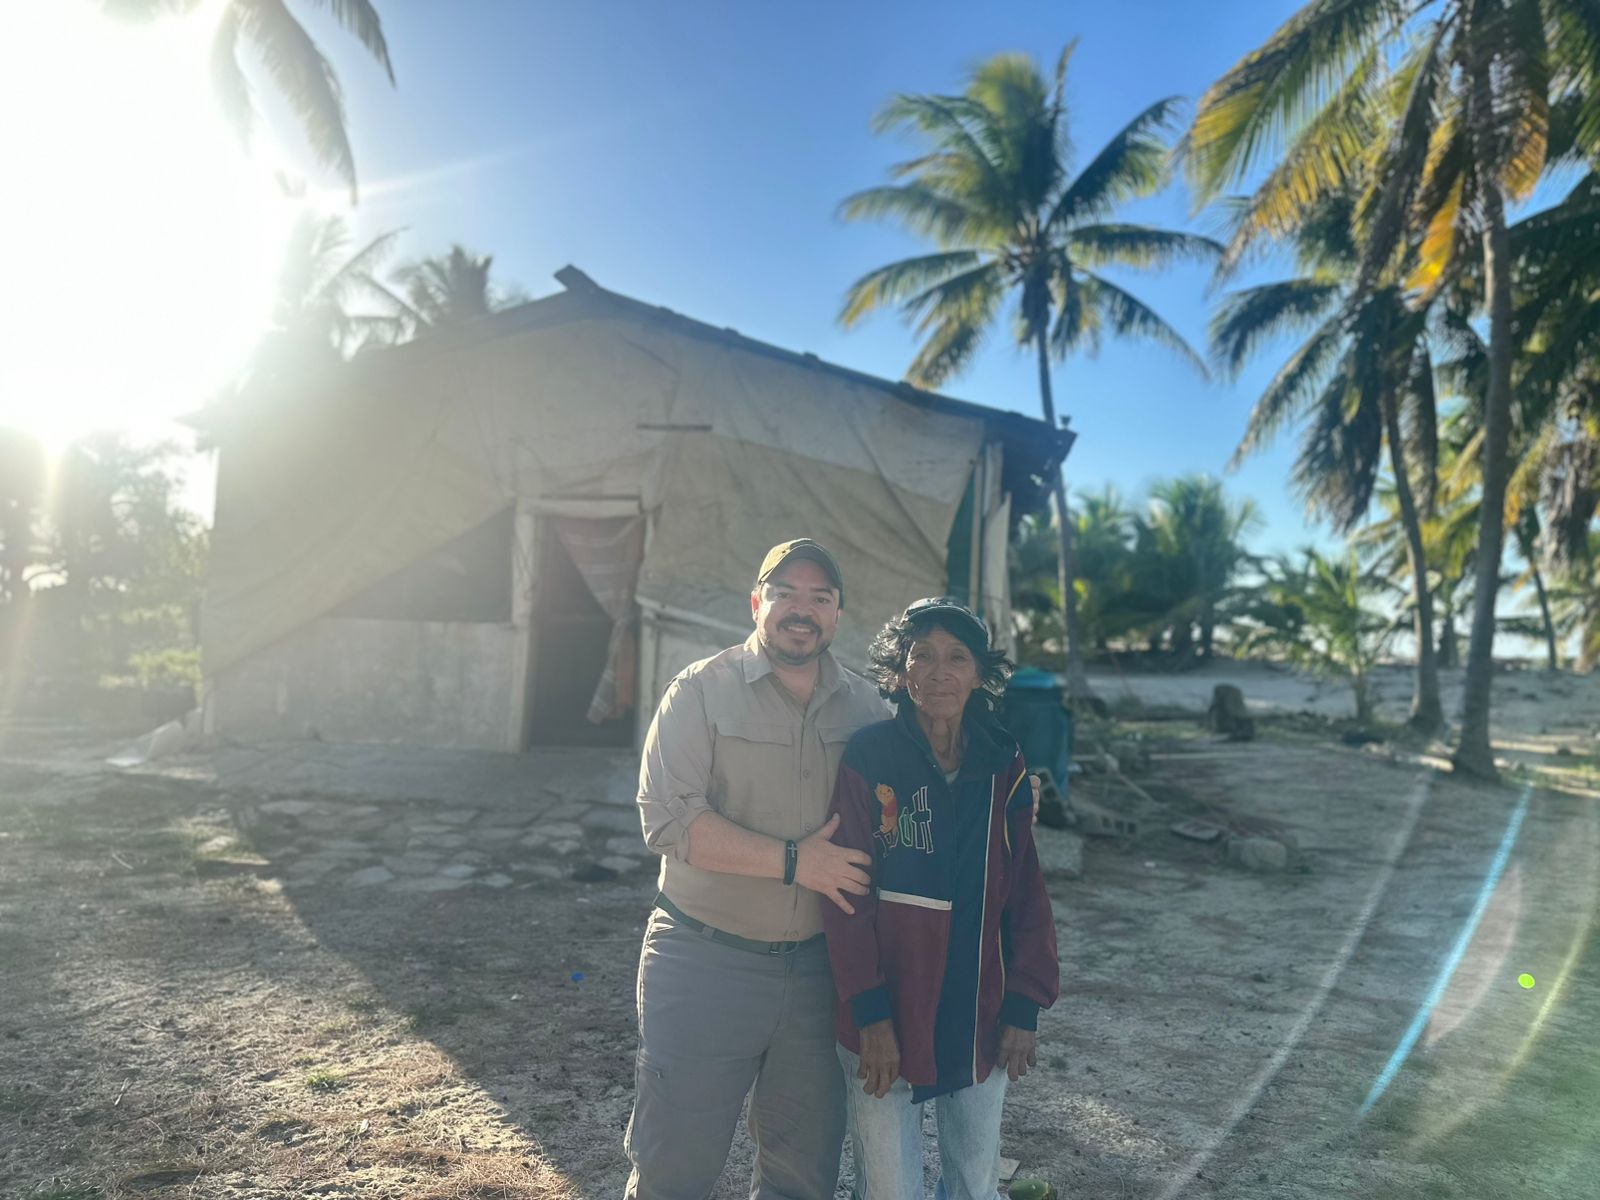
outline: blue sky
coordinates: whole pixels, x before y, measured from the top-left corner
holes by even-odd
[[[537,3],[382,0],[383,16],[399,85],[393,89],[355,43],[309,6],[300,6],[344,82],[364,195],[351,220],[362,237],[405,226],[404,256],[442,251],[454,240],[495,256],[496,276],[537,296],[556,289],[551,273],[571,261],[608,287],[756,337],[886,376],[899,377],[916,348],[908,331],[887,314],[847,333],[834,322],[842,292],[861,272],[924,247],[892,228],[839,223],[834,209],[845,194],[885,180],[885,167],[908,154],[908,145],[870,132],[873,111],[894,91],[956,91],[970,65],[996,51],[1030,52],[1050,68],[1066,40],[1080,38],[1069,79],[1070,122],[1081,162],[1140,110],[1165,94],[1193,97],[1293,12],[1291,0],[1206,4],[1126,0],[1114,4],[1040,3]],[[1222,472],[1256,396],[1280,357],[1270,353],[1238,382],[1204,381],[1164,349],[1136,342],[1107,345],[1098,359],[1071,359],[1054,374],[1057,402],[1081,436],[1068,475],[1077,489],[1112,484],[1134,496],[1153,478],[1191,471]],[[1226,478],[1231,492],[1255,498],[1268,518],[1261,549],[1290,548],[1315,535],[1286,484],[1294,447],[1285,441]],[[1037,412],[1037,386],[1031,361],[1016,354],[1001,327],[974,368],[944,390],[988,405]],[[1209,309],[1204,269],[1182,268],[1124,280],[1199,347]],[[1129,219],[1206,230],[1180,185],[1127,211]]]

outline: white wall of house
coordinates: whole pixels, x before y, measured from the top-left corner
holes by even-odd
[[[327,741],[399,743],[516,751],[512,738],[519,721],[523,674],[517,652],[526,645],[515,625],[325,617],[312,621],[272,646],[228,668],[213,680],[206,699],[207,727],[245,740],[317,737]]]

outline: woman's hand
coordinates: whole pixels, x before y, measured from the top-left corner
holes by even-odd
[[[1003,1024],[1000,1028],[1000,1038],[997,1065],[1006,1069],[1009,1079],[1014,1082],[1027,1073],[1029,1069],[1036,1065],[1036,1049],[1037,1037],[1035,1031],[1023,1030]]]
[[[900,1054],[892,1020],[887,1019],[868,1026],[861,1030],[861,1053],[857,1077],[865,1081],[863,1091],[878,1098],[884,1097],[899,1074]]]

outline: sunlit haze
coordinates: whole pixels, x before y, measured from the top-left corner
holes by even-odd
[[[0,359],[0,423],[29,431],[52,447],[103,426],[144,430],[198,407],[242,362],[266,320],[288,209],[267,165],[249,155],[212,105],[208,59],[216,10],[207,8],[189,19],[127,24],[107,20],[86,3],[10,6],[0,58],[0,140],[7,152],[7,184],[0,196],[0,224],[7,246],[7,285],[0,306],[7,335]]]

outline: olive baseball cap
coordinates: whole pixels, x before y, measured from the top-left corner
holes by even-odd
[[[840,594],[840,607],[843,607],[842,574],[835,559],[829,551],[819,543],[810,538],[798,538],[782,542],[772,547],[765,556],[755,582],[758,587],[766,582],[770,576],[790,561],[801,559],[812,561],[819,565]]]

